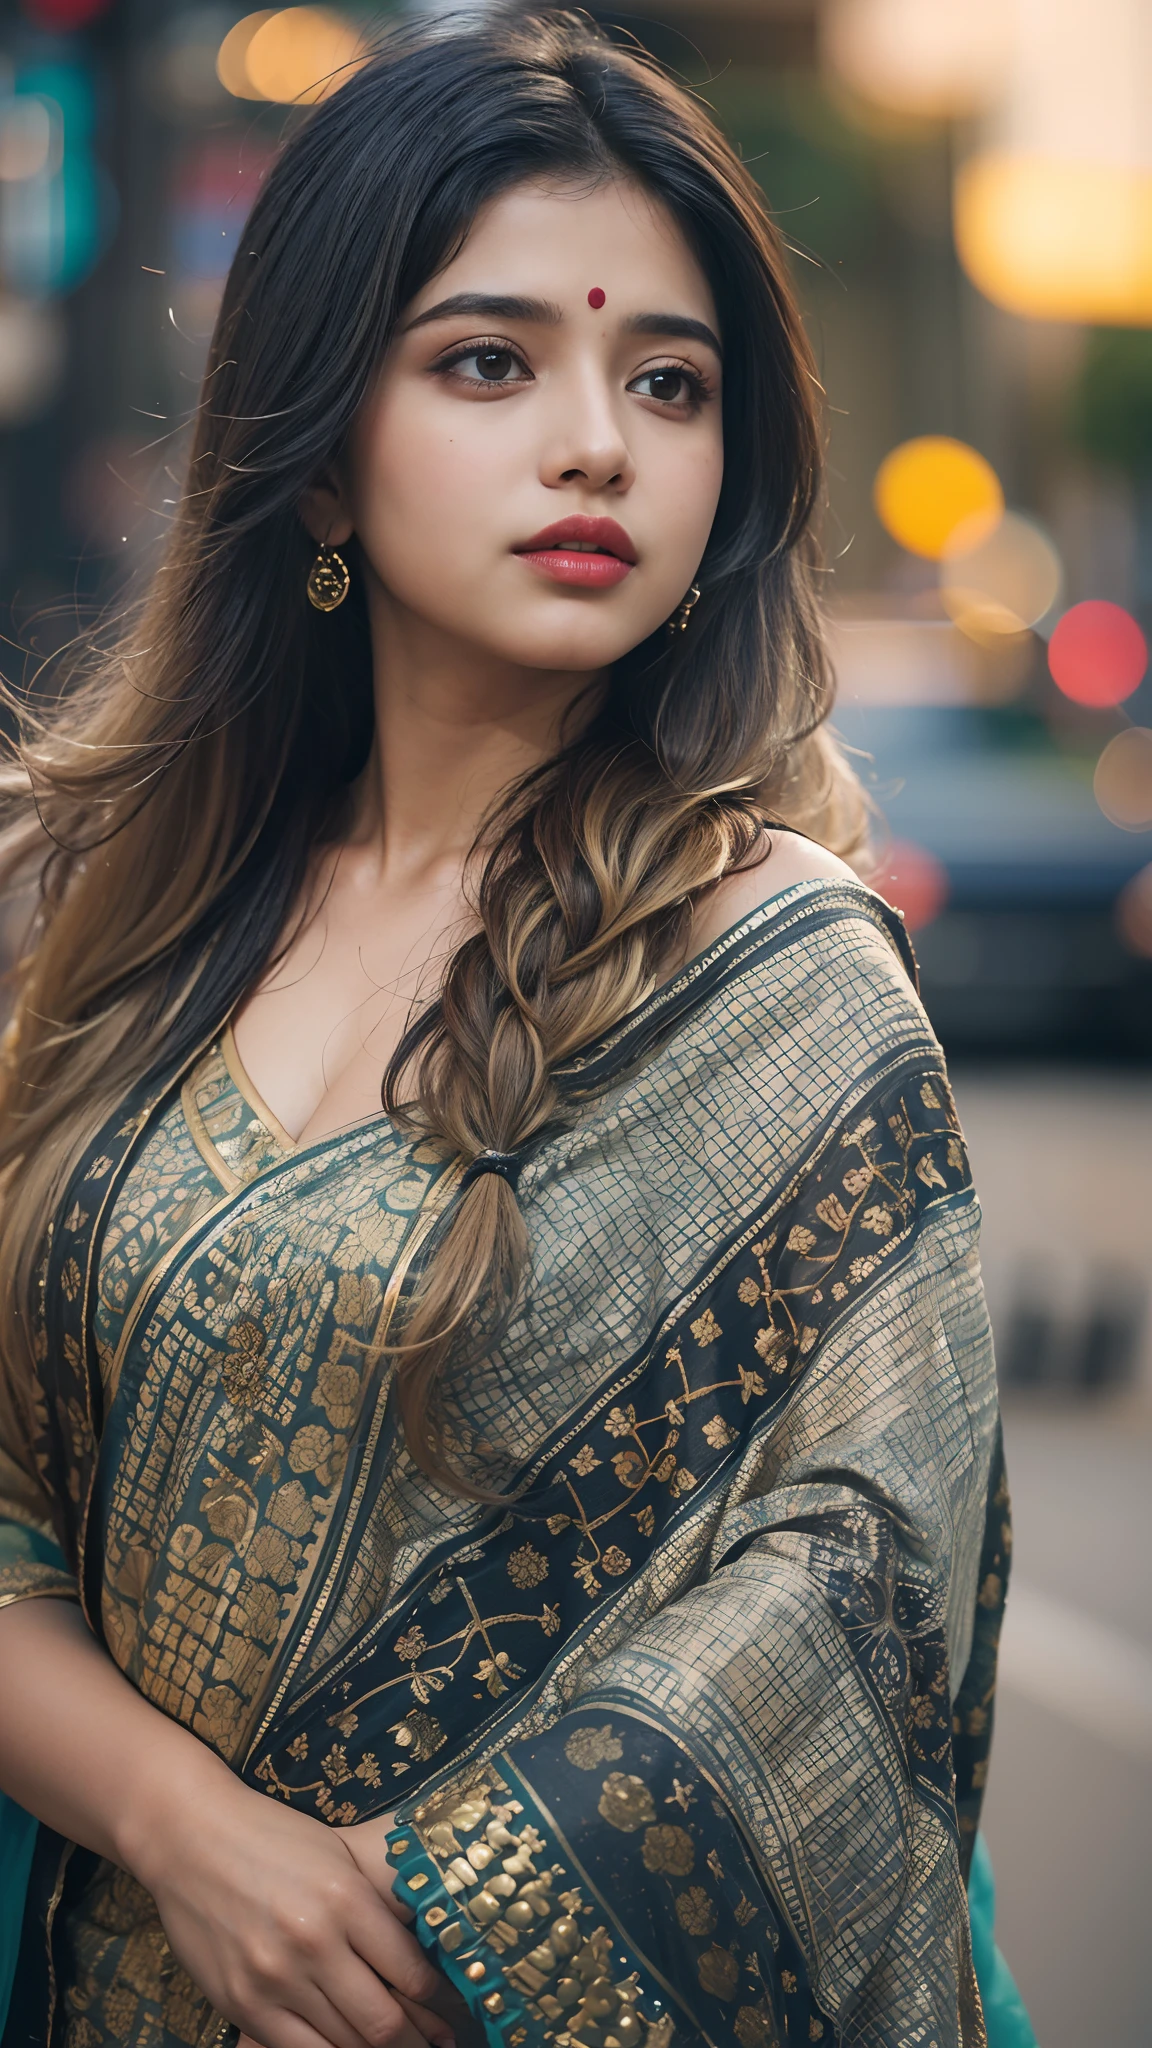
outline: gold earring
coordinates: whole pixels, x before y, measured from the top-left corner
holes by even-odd
[[[332,612],[340,606],[348,595],[351,579],[347,564],[338,552],[327,544],[322,544],[309,573],[306,586],[308,599],[314,608],[325,613]]]
[[[669,636],[673,636],[686,630],[694,607],[699,601],[702,593],[699,585],[693,583],[686,597],[674,613],[668,623]]]

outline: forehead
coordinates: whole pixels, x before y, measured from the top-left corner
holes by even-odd
[[[498,196],[481,210],[457,256],[417,295],[410,310],[417,314],[451,292],[495,292],[551,300],[569,313],[579,306],[587,312],[587,291],[597,287],[605,293],[605,317],[658,307],[687,313],[717,325],[711,289],[678,224],[667,209],[636,185],[616,180],[595,184],[528,182]]]

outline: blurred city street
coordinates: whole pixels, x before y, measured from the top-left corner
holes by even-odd
[[[1016,1538],[985,1825],[997,1875],[998,1938],[1025,1998],[1042,2048],[1144,2048],[1152,2038],[1147,1923],[1152,1884],[1152,1428],[1147,1414],[1094,1414],[1076,1406],[1050,1411],[1019,1399],[1007,1403],[1006,1438]]]
[[[1060,1070],[1022,1075],[960,1069],[954,1079],[984,1211],[985,1261],[1001,1359],[1027,1378],[1026,1344],[1045,1347],[1061,1387],[1022,1385],[1006,1392],[1005,1433],[1016,1537],[985,1824],[997,1875],[999,1937],[1045,2048],[1144,2048],[1152,2036],[1145,1928],[1152,1881],[1152,1384],[1147,1296],[1152,1205],[1152,1078],[1091,1076]],[[1110,1295],[1129,1318],[1130,1377],[1120,1391],[1075,1388],[1088,1330]]]

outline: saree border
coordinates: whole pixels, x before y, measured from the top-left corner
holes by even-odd
[[[669,1303],[641,1342],[618,1367],[608,1384],[560,1421],[511,1484],[506,1504],[493,1509],[490,1526],[454,1532],[422,1559],[416,1575],[402,1582],[385,1613],[375,1618],[363,1634],[341,1648],[293,1704],[293,1711],[300,1710],[320,1687],[340,1675],[345,1663],[357,1657],[399,1608],[409,1604],[422,1585],[440,1575],[457,1551],[470,1551],[511,1513],[521,1515],[524,1520],[544,1518],[523,1513],[524,1498],[546,1470],[604,1407],[626,1392],[667,1337],[786,1201],[794,1182],[805,1173],[835,1130],[862,1097],[887,1081],[894,1081],[902,1068],[920,1072],[923,1058],[921,1050],[905,1049],[886,1063],[877,1060],[850,1094],[842,1098],[832,1109],[798,1164],[792,1162],[751,1218],[742,1218],[689,1285]],[[970,1187],[953,1193],[953,1203],[976,1199]],[[853,1304],[853,1309],[874,1290],[868,1288]],[[830,1317],[829,1330],[841,1319]]]
[[[672,1731],[653,1715],[642,1710],[630,1696],[614,1702],[608,1691],[591,1693],[573,1702],[572,1711],[593,1714],[604,1711],[647,1728],[671,1743],[687,1757],[721,1803],[767,1893],[787,1926],[791,1924],[791,1912],[770,1869],[766,1868],[750,1839],[745,1832],[725,1790],[708,1765],[690,1745],[683,1729]],[[817,1946],[811,1905],[802,1881],[797,1881],[797,1897],[803,1907],[806,1929],[812,1950]],[[544,1804],[533,1788],[533,1796],[545,1811]],[[518,1766],[514,1765],[524,1782],[529,1782]],[[605,1902],[605,1911],[612,1913],[612,1908]],[[579,1868],[579,1859],[573,1856]]]
[[[372,1684],[371,1656],[388,1657],[387,1635],[414,1621],[421,1604],[437,1593],[436,1581],[448,1591],[455,1584],[475,1623],[467,1638],[479,1634],[490,1659],[497,1655],[471,1598],[466,1578],[450,1572],[454,1553],[462,1564],[495,1542],[498,1551],[515,1540],[515,1526],[548,1521],[550,1509],[567,1509],[557,1482],[536,1500],[512,1495],[507,1510],[496,1509],[486,1525],[456,1532],[422,1561],[417,1575],[406,1580],[382,1613],[346,1641],[289,1705],[272,1744],[265,1741],[273,1723],[266,1718],[260,1739],[249,1748],[240,1769],[249,1782],[260,1781],[291,1801],[293,1779],[304,1774],[290,1759],[308,1755],[296,1746],[309,1728],[317,1733],[351,1715],[355,1727],[363,1704],[420,1676],[415,1670],[394,1673],[381,1685]],[[396,1791],[405,1800],[417,1789],[429,1795],[468,1767],[478,1768],[517,1733],[537,1707],[542,1693],[562,1680],[563,1672],[582,1655],[590,1633],[601,1629],[644,1569],[652,1548],[647,1538],[639,1563],[605,1592],[600,1586],[594,1610],[573,1618],[556,1653],[536,1666],[528,1683],[480,1725],[457,1729],[447,1738],[436,1723],[439,1740],[423,1750],[418,1747],[408,1761],[429,1764],[439,1750],[443,1759]],[[592,1429],[604,1409],[647,1372],[667,1369],[656,1356],[664,1340],[675,1330],[687,1341],[687,1319],[703,1293],[716,1283],[790,1195],[804,1170],[793,1167],[787,1178],[755,1212],[661,1320],[656,1332],[574,1417],[567,1416],[532,1460],[533,1481],[579,1434]],[[703,1477],[693,1477],[690,1494],[661,1504],[660,1542],[707,1516],[718,1489],[769,1430],[777,1426],[807,1374],[802,1355],[794,1358],[786,1384],[763,1389],[764,1408]],[[965,1166],[965,1180],[936,1195],[925,1180],[913,1219],[888,1240],[888,1252],[845,1307],[830,1310],[823,1337],[860,1309],[933,1213],[970,1207],[975,1198]],[[940,1075],[938,1054],[925,1062],[926,1048],[912,1047],[895,1059],[879,1062],[849,1100],[882,1087],[897,1092],[906,1076]],[[925,1756],[914,1780],[921,1796],[932,1801],[953,1829],[956,1817]],[[846,1116],[843,1100],[805,1156],[807,1166]],[[525,1624],[541,1617],[493,1614],[486,1626]],[[361,1691],[355,1695],[342,1681],[352,1666],[361,1666]],[[360,1727],[354,1754],[369,1740],[379,1740],[376,1716],[372,1732]],[[561,1520],[577,1529],[577,1543],[583,1542],[584,1526],[566,1513]],[[956,1132],[951,1119],[933,1135],[942,1139]],[[877,1696],[874,1709],[884,1718],[891,1708]],[[490,1551],[485,1563],[497,1568],[499,1556]],[[933,1132],[920,1131],[911,1140],[932,1138]],[[449,1632],[443,1642],[456,1642],[460,1632]],[[370,1818],[367,1801],[356,1817]],[[371,1810],[382,1810],[383,1793]],[[630,1549],[639,1540],[629,1532]]]

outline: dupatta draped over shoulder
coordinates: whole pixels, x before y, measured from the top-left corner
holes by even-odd
[[[683,2048],[845,2042],[875,2048],[966,2048],[985,2039],[971,1962],[965,1884],[986,1765],[1008,1537],[992,1356],[977,1260],[978,1207],[940,1053],[916,996],[903,928],[865,888],[827,881],[803,884],[761,906],[564,1073],[568,1123],[523,1158],[518,1194],[531,1239],[531,1278],[501,1346],[450,1395],[450,1445],[461,1470],[510,1502],[490,1509],[434,1489],[413,1466],[397,1433],[382,1342],[458,1191],[460,1171],[380,1118],[296,1149],[246,1085],[228,1036],[127,1103],[82,1164],[61,1208],[45,1266],[36,1468],[14,1467],[0,1598],[78,1592],[92,1627],[143,1694],[218,1750],[247,1783],[335,1826],[393,1812],[392,1856],[421,1941],[461,1990],[492,2048]],[[208,2042],[227,2035],[175,1963],[145,1893],[41,1831],[8,2042]]]

